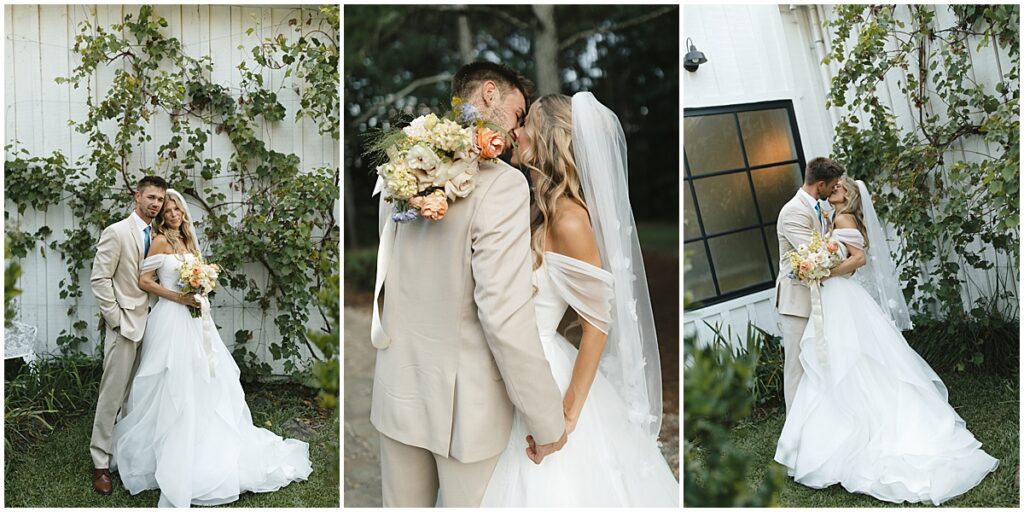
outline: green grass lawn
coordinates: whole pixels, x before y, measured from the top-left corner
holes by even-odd
[[[93,491],[91,483],[92,464],[89,451],[92,417],[91,412],[70,419],[42,440],[6,453],[4,500],[6,507],[157,507],[160,492],[153,490],[132,496],[123,487],[118,477],[114,474],[114,492],[108,496],[101,496]],[[257,389],[246,387],[246,396],[256,425],[269,429],[280,435],[287,435],[282,426],[295,417],[313,433],[308,439],[313,470],[308,481],[291,484],[277,492],[261,494],[246,493],[228,507],[338,507],[340,494],[337,477],[339,425],[336,417],[315,406],[315,392],[296,385],[262,385]]]
[[[977,486],[963,495],[944,503],[942,507],[1019,507],[1019,490],[1015,485],[1019,462],[1019,388],[1017,378],[1009,379],[983,375],[946,374],[941,377],[949,390],[950,402],[965,421],[968,428],[983,445],[983,449],[992,456],[1000,460],[1000,466]],[[739,447],[750,454],[751,468],[747,483],[753,488],[762,481],[767,467],[774,462],[776,443],[784,422],[784,407],[777,407],[772,409],[755,411],[753,416],[735,429],[732,438]],[[867,495],[849,493],[839,485],[820,490],[802,486],[788,477],[779,497],[779,505],[783,507],[869,507],[892,506],[933,506],[929,504],[909,504],[897,505],[877,500]]]

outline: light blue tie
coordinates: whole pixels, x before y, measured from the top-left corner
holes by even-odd
[[[147,226],[144,230],[144,258],[148,256],[148,252],[150,248],[150,240],[151,226]]]
[[[815,208],[817,212],[819,219],[820,230],[824,230],[825,229],[825,225],[819,201],[815,203]]]

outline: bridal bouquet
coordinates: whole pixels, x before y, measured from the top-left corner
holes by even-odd
[[[387,156],[386,162],[376,167],[385,200],[394,204],[396,212],[391,218],[396,222],[404,222],[420,217],[430,220],[440,220],[446,214],[449,204],[459,198],[465,198],[473,191],[481,160],[495,160],[505,149],[508,139],[507,134],[501,129],[480,119],[475,108],[456,96],[452,100],[452,111],[442,118],[432,113],[415,118],[407,127],[380,135],[368,152]]]
[[[207,297],[219,286],[218,281],[218,277],[221,269],[218,265],[205,263],[197,257],[197,258],[191,261],[185,261],[178,267],[179,277],[178,285],[185,293],[194,293],[203,297]],[[193,308],[189,308],[192,317],[197,318],[201,315],[201,311]]]
[[[830,271],[841,263],[842,259],[838,251],[839,247],[838,242],[824,238],[816,232],[812,234],[810,243],[801,245],[785,254],[791,265],[790,277],[796,279],[802,284],[809,287],[829,275]]]

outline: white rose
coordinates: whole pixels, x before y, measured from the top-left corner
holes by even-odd
[[[429,148],[423,145],[418,144],[410,148],[406,156],[406,164],[411,168],[426,171],[433,170],[441,161],[439,157]]]
[[[411,122],[409,126],[403,128],[403,131],[408,137],[416,139],[425,140],[430,137],[430,132],[436,124],[438,120],[437,116],[431,113],[427,115],[418,117]]]
[[[466,198],[475,188],[475,174],[465,173],[447,182],[445,186],[445,193],[450,200],[454,200],[456,198]]]

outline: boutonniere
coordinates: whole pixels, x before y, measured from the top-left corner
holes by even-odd
[[[415,118],[407,127],[380,134],[366,153],[386,157],[386,162],[376,167],[382,187],[383,199],[395,205],[394,222],[404,222],[420,217],[430,220],[442,220],[450,204],[458,199],[467,197],[475,188],[475,181],[481,161],[497,160],[511,140],[505,131],[490,123],[480,119],[476,108],[454,96],[451,102],[452,110],[442,118],[432,113]]]

